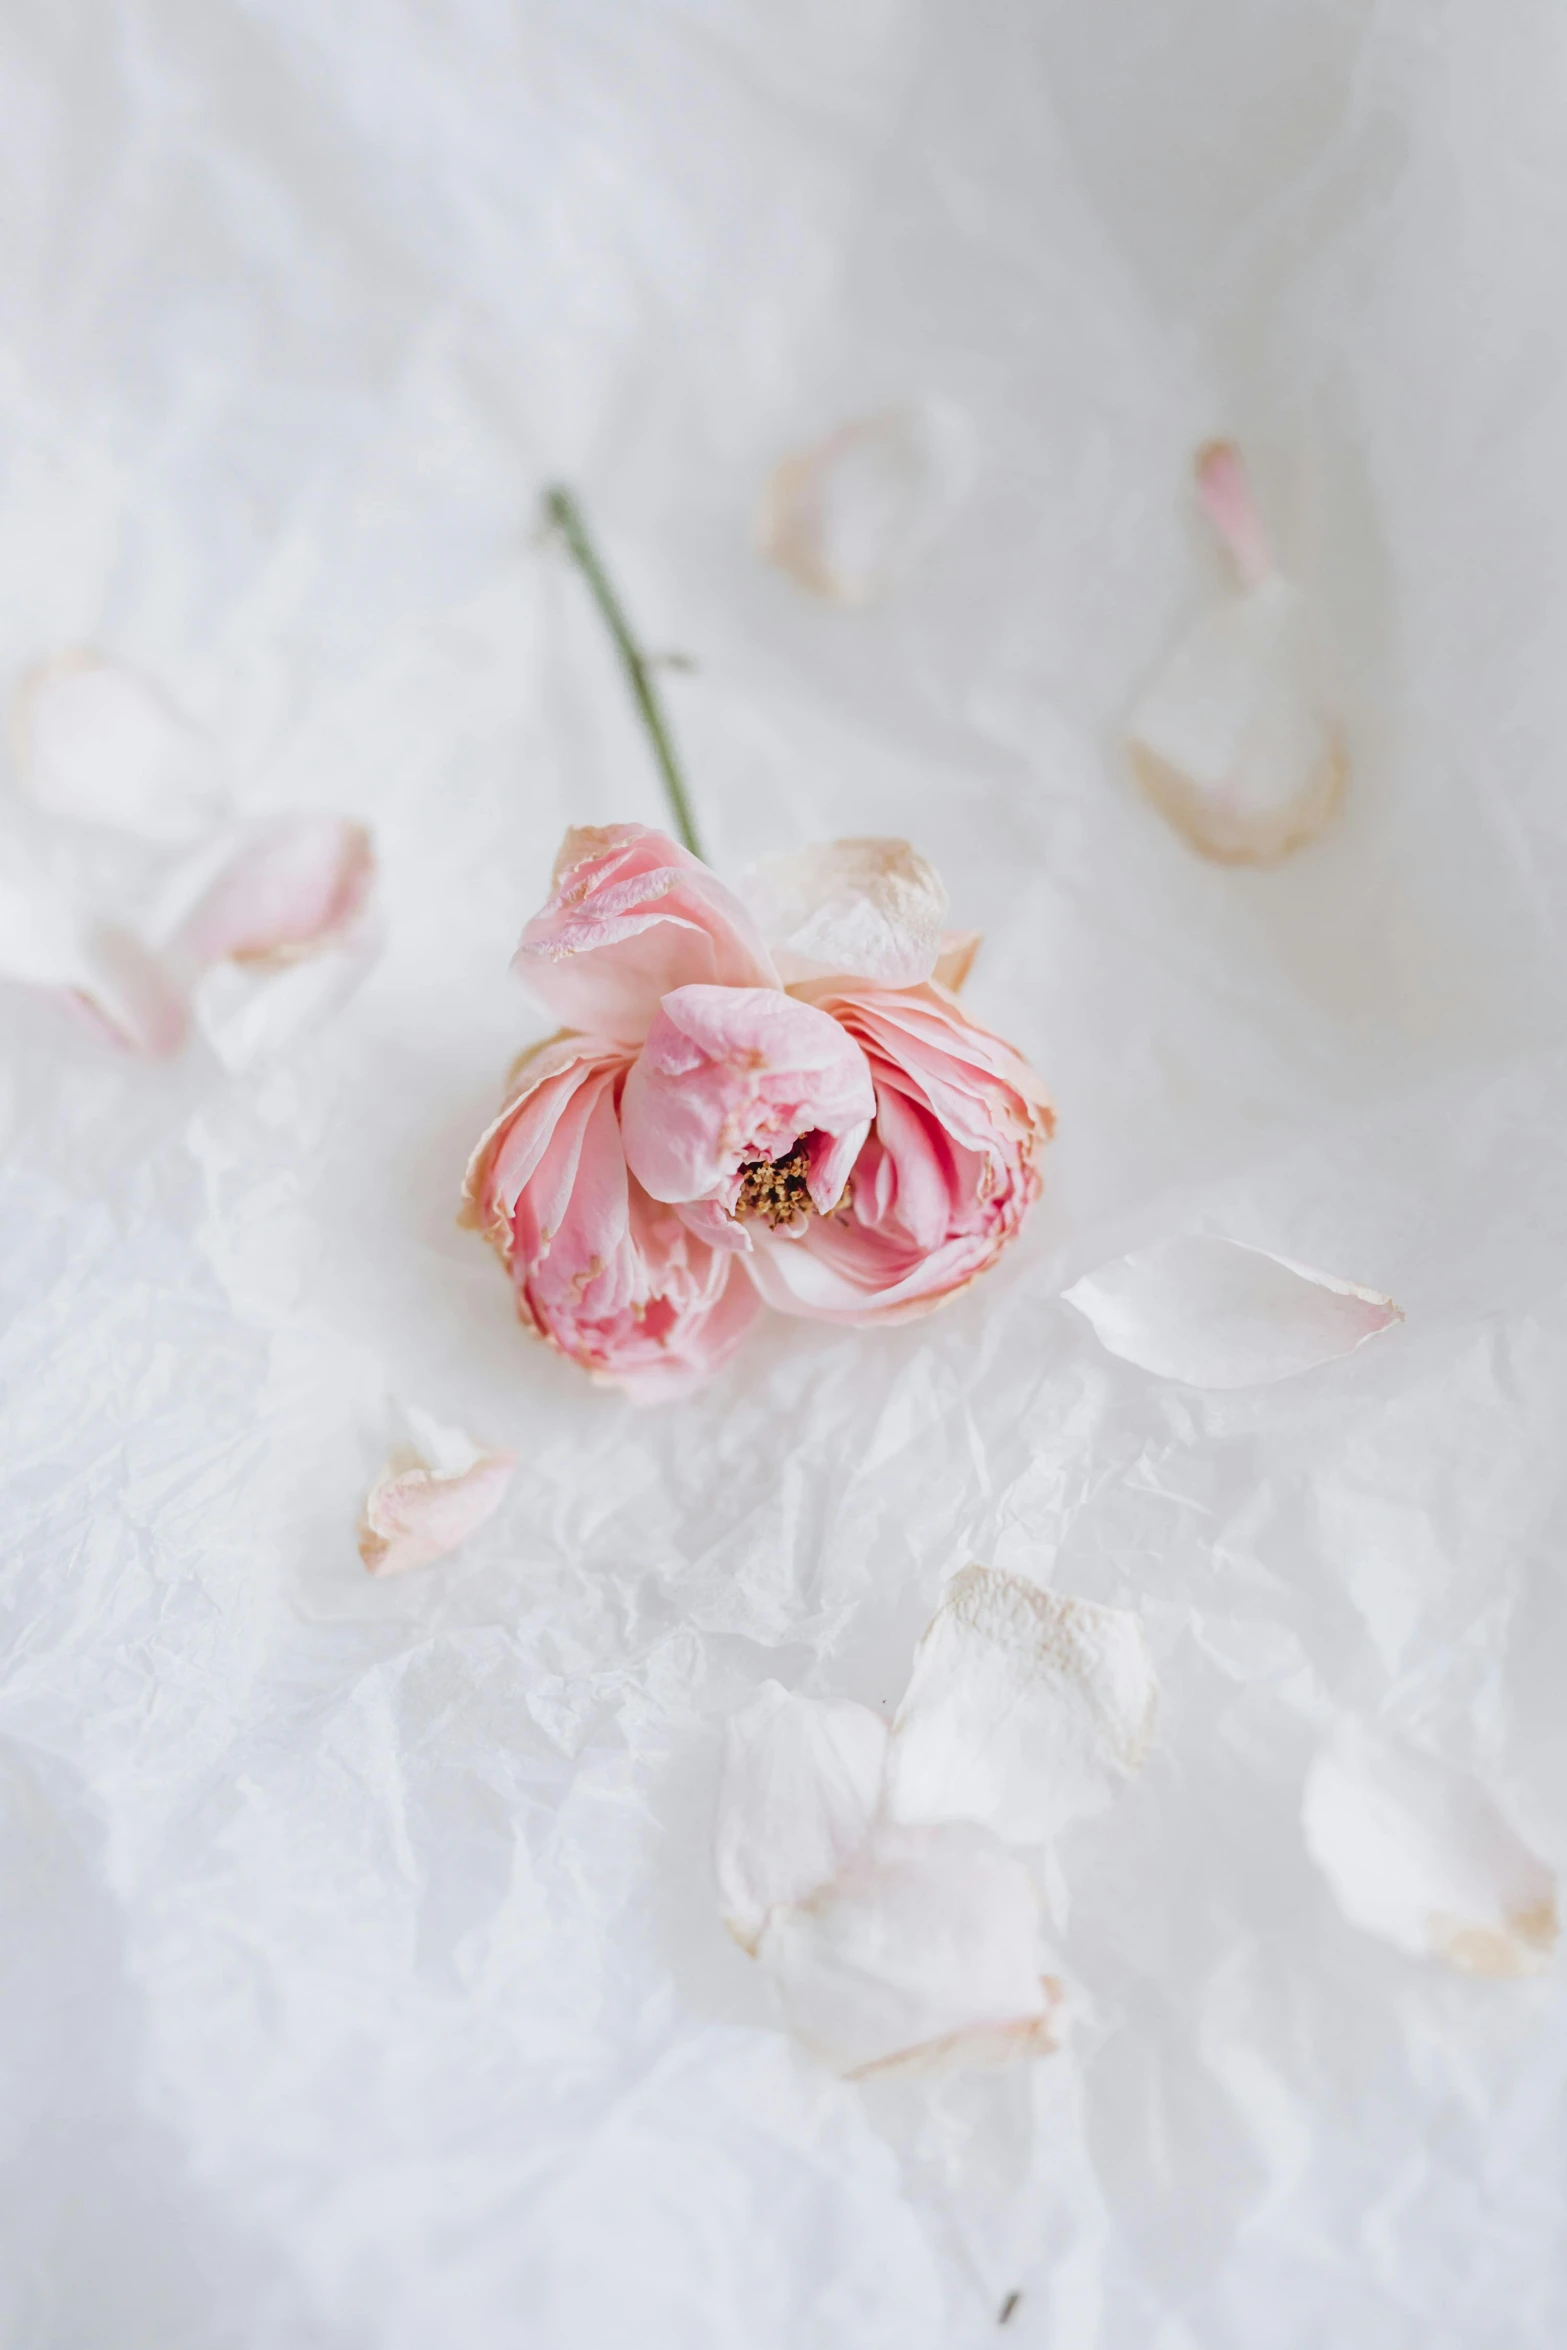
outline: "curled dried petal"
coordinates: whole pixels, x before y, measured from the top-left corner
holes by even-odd
[[[917,1650],[911,1681],[895,1720],[888,1765],[888,1811],[902,1820],[972,1819],[1013,1841],[1038,1842],[1107,1805],[1148,1754],[1157,1710],[1157,1680],[1141,1621],[1135,1613],[1059,1594],[985,1566],[970,1565],[953,1577]]]
[[[912,987],[932,976],[942,949],[948,894],[934,869],[904,839],[850,837],[760,859],[742,878],[741,890],[757,915],[785,983],[832,975],[861,978],[892,987]]]
[[[1151,1372],[1200,1388],[1229,1389],[1272,1383],[1341,1357],[1403,1319],[1400,1307],[1380,1293],[1241,1242],[1195,1233],[1168,1239],[1098,1267],[1062,1294],[1084,1316],[1108,1351]]]
[[[18,773],[33,798],[52,813],[108,826],[158,842],[184,841],[204,831],[216,814],[210,745],[149,679],[88,649],[70,649],[36,664],[20,680],[12,703],[10,729]]]
[[[1047,2053],[1058,2044],[1061,1987],[1042,1972],[1038,1895],[1025,1867],[984,1829],[967,1823],[912,1825],[883,1823],[811,1899],[773,1910],[760,1940],[759,1960],[776,1987],[789,2027],[832,2067],[855,2078],[899,2069],[924,2071],[968,2064],[996,2064]]]
[[[825,1702],[789,1693],[771,1680],[727,1723],[715,1837],[715,1867],[725,1925],[742,1947],[753,1953],[774,1908],[806,1899],[835,1874],[868,1835],[880,1795],[888,1731],[880,1716],[854,1702]]]
[[[130,925],[102,917],[14,840],[4,844],[4,870],[0,872],[0,976],[63,998],[87,1017],[98,1032],[124,1048],[154,1059],[177,1050],[188,1029],[188,1009],[182,989],[160,957]]]
[[[204,877],[174,933],[172,948],[200,969],[224,961],[276,968],[338,945],[354,933],[367,913],[376,872],[370,835],[359,822],[333,815],[295,814],[273,819],[219,844],[215,871],[210,852],[203,862]]]
[[[443,1426],[418,1410],[406,1411],[407,1441],[394,1447],[381,1474],[365,1499],[359,1527],[359,1553],[370,1573],[385,1576],[423,1567],[452,1551],[496,1512],[514,1471],[516,1456],[508,1451],[483,1451],[463,1431]]]
[[[1413,1955],[1438,1957],[1464,1972],[1500,1978],[1534,1973],[1545,1965],[1558,1941],[1558,1887],[1552,1871],[1524,1842],[1477,1779],[1412,1748],[1355,1726],[1345,1726],[1311,1766],[1303,1801],[1303,1825],[1308,1848],[1352,1922]]]
[[[969,435],[962,419],[938,404],[885,410],[847,423],[814,446],[786,457],[771,477],[756,518],[756,536],[761,552],[813,594],[842,605],[864,605],[882,594],[911,568],[968,487],[973,464]]]

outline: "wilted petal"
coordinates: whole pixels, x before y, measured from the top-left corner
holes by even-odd
[[[1136,1613],[1062,1595],[984,1566],[970,1565],[953,1577],[917,1650],[911,1680],[895,1720],[888,1765],[888,1811],[903,1820],[972,1819],[1012,1842],[1038,1842],[1107,1805],[1146,1756],[1154,1729],[1158,1685],[1141,1621]]]
[[[826,2062],[846,2074],[998,2063],[1046,2053],[1057,2045],[1061,1990],[1042,1970],[1038,1896],[1026,1868],[985,1830],[964,1822],[939,1825],[881,1824],[834,1877],[806,1902],[773,1909],[757,1954],[778,1991],[789,2027]]]
[[[173,929],[170,949],[200,969],[225,961],[277,967],[338,946],[354,934],[367,915],[376,874],[369,832],[355,821],[334,815],[294,814],[264,822],[210,847],[175,886],[185,894],[185,907]]]
[[[1522,1840],[1476,1779],[1414,1749],[1349,1726],[1318,1756],[1307,1779],[1302,1819],[1307,1845],[1351,1921],[1414,1955],[1441,1957],[1462,1971],[1489,1976],[1517,1976],[1541,1969],[1557,1944],[1559,1895],[1553,1872]]]
[[[886,590],[913,565],[966,490],[974,468],[970,436],[964,421],[950,410],[931,404],[883,411],[845,424],[817,445],[787,457],[772,475],[757,515],[756,534],[760,550],[810,592],[843,605],[864,605]]]
[[[19,776],[34,799],[53,813],[109,826],[159,842],[181,842],[204,831],[216,814],[211,747],[154,684],[133,671],[86,649],[72,649],[36,664],[19,682],[12,705],[11,732]]]
[[[829,975],[854,976],[896,988],[916,985],[933,975],[943,943],[942,925],[948,908],[947,891],[932,867],[905,841],[893,838],[856,838],[823,843],[760,860],[742,877],[741,890],[757,915],[785,983]]]
[[[419,1410],[405,1411],[406,1441],[394,1448],[382,1473],[366,1498],[359,1526],[359,1553],[370,1573],[385,1576],[421,1567],[452,1551],[496,1512],[515,1468],[515,1455],[508,1451],[483,1451],[461,1430],[443,1426]]]
[[[799,1902],[819,1889],[848,1859],[868,1835],[881,1790],[887,1731],[881,1717],[855,1702],[825,1702],[791,1694],[771,1680],[727,1723],[715,1838],[715,1867],[725,1925],[741,1946],[754,1953],[769,1915],[778,1905]]]
[[[1129,723],[1129,751],[1139,779],[1154,802],[1201,852],[1221,862],[1272,864],[1317,836],[1340,804],[1347,768],[1342,728],[1327,686],[1322,650],[1309,601],[1299,588],[1273,570],[1237,451],[1220,443],[1202,454],[1198,472],[1206,503],[1235,559],[1244,584],[1200,617],[1141,697]]]
[[[1377,1292],[1239,1242],[1206,1235],[1183,1235],[1112,1261],[1083,1277],[1062,1294],[1089,1320],[1106,1350],[1160,1376],[1201,1388],[1230,1389],[1271,1383],[1343,1356],[1403,1318],[1400,1307]]]

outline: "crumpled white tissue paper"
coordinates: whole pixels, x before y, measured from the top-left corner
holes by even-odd
[[[1558,12],[1331,0],[774,6],[759,0],[490,0],[327,9],[308,0],[15,0],[1,29],[0,635],[9,686],[62,647],[90,644],[159,682],[212,740],[243,816],[353,808],[376,833],[387,951],[354,999],[276,1065],[133,1064],[22,989],[1,998],[0,2341],[5,2350],[805,2350],[1553,2350],[1567,2335],[1567,2010],[1559,1958],[1506,1979],[1449,1967],[1356,1922],[1311,1848],[1307,1786],[1346,1722],[1475,1786],[1553,1882],[1567,1863],[1567,1642],[1559,1465],[1567,1407],[1566,664],[1567,332],[1559,296],[1567,68]],[[983,942],[964,999],[1028,1053],[1059,1110],[1043,1199],[1009,1259],[939,1316],[872,1335],[774,1323],[706,1396],[640,1415],[525,1339],[483,1245],[453,1222],[464,1160],[537,1016],[507,965],[566,823],[661,819],[657,780],[580,583],[537,537],[539,490],[574,484],[648,645],[698,664],[659,672],[709,846],[725,874],[832,837],[909,839]],[[1067,2045],[1001,2076],[846,2084],[784,2035],[715,1912],[708,1860],[722,1723],[765,1682],[887,1713],[947,1575],[971,1557],[1143,1618],[1161,1690],[1158,1741],[1133,1785],[1051,1848],[1049,1929],[1077,2003]],[[1138,791],[1123,746],[1135,693],[1221,579],[1187,493],[1191,450],[1221,434],[1247,450],[1278,552],[1329,635],[1353,782],[1334,827],[1272,872],[1197,860]],[[1063,1290],[1184,1233],[1219,1234],[1398,1299],[1404,1325],[1277,1386],[1204,1393],[1107,1354]],[[777,461],[867,415],[958,416],[973,463],[937,534],[862,608],[813,599],[756,551],[751,522]],[[354,1538],[393,1394],[518,1456],[504,1502],[456,1553],[406,1577],[367,1577]]]

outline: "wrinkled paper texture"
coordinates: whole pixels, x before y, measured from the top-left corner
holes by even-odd
[[[1567,1390],[1562,751],[1567,332],[1557,298],[1567,76],[1557,12],[1204,0],[772,7],[755,0],[323,9],[300,0],[17,0],[2,28],[0,615],[8,674],[85,643],[156,678],[204,734],[240,813],[345,812],[375,829],[388,949],[338,1018],[264,1072],[122,1060],[48,1003],[5,991],[0,1759],[0,2345],[243,2350],[955,2350],[1000,2339],[1048,2350],[1553,2350],[1567,2334],[1561,1969],[1488,1981],[1395,1947],[1344,1915],[1301,1827],[1307,1773],[1347,1717],[1470,1773],[1545,1866],[1567,1864],[1560,1456]],[[908,837],[985,943],[964,1000],[1029,1054],[1059,1107],[1043,1200],[1009,1259],[938,1317],[871,1335],[771,1322],[708,1395],[640,1415],[523,1336],[488,1250],[453,1224],[464,1159],[541,1020],[507,966],[567,823],[660,819],[656,778],[579,581],[535,537],[539,489],[574,482],[648,643],[698,659],[660,678],[720,869],[838,835]],[[846,2085],[794,2045],[719,1919],[708,1857],[722,1724],[765,1681],[891,1713],[945,1577],[971,1557],[1143,1618],[1162,1692],[1156,1746],[1115,1807],[1061,1834],[1043,1883],[1075,2026],[1060,2052],[1001,2077]],[[1124,762],[1131,699],[1219,579],[1187,489],[1191,450],[1221,431],[1247,448],[1284,566],[1316,599],[1343,689],[1352,783],[1332,832],[1275,873],[1205,865],[1143,800]],[[1093,1268],[1183,1231],[1219,1232],[1396,1297],[1405,1325],[1278,1388],[1202,1394],[1111,1358],[1059,1293]],[[864,610],[831,609],[759,558],[750,522],[771,469],[852,417],[929,399],[965,418],[973,477],[916,566]],[[519,1456],[503,1506],[451,1559],[379,1582],[355,1553],[390,1392]]]

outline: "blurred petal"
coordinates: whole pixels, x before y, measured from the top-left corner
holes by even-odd
[[[19,775],[32,797],[51,813],[109,826],[159,842],[179,842],[201,834],[217,816],[211,747],[151,681],[89,649],[64,651],[32,667],[19,682],[11,709],[11,734]]]
[[[0,877],[0,977],[64,997],[89,1019],[97,1032],[125,1048],[156,1059],[174,1052],[183,1040],[189,1022],[181,987],[159,957],[132,928],[97,915],[18,842],[6,841]]]
[[[932,867],[903,839],[863,838],[822,843],[759,860],[741,877],[741,891],[755,911],[785,983],[829,975],[854,976],[895,988],[916,985],[932,976],[942,945],[942,927],[948,907],[947,891]]]
[[[354,932],[368,910],[376,867],[370,836],[361,824],[339,816],[300,814],[272,819],[208,850],[186,882],[187,902],[170,942],[174,950],[200,969],[226,960],[278,966],[343,942]]]
[[[251,1069],[283,1054],[339,1012],[366,978],[380,951],[380,933],[374,926],[364,926],[344,943],[297,960],[218,963],[201,975],[194,988],[193,1005],[197,1025],[218,1058],[231,1070]]]
[[[951,1822],[943,1825],[881,1825],[832,1880],[805,1902],[773,1909],[760,1941],[759,1960],[775,1985],[790,2028],[828,2064],[849,2075],[999,2063],[1046,2053],[1057,2045],[1061,1990],[1042,1973],[1038,1895],[1026,1868],[981,1827]]]
[[[1547,1963],[1558,1937],[1558,1890],[1554,1874],[1517,1834],[1476,1779],[1416,1750],[1351,1725],[1318,1756],[1307,1779],[1303,1809],[1305,1841],[1351,1922],[1414,1955],[1440,1957],[1462,1971],[1489,1977],[1535,1973]]]
[[[933,974],[935,980],[954,994],[961,992],[970,974],[974,961],[983,942],[983,933],[976,931],[946,931],[942,935]]]
[[[1100,1267],[1062,1293],[1088,1319],[1106,1350],[1155,1374],[1206,1389],[1232,1389],[1274,1382],[1339,1358],[1404,1318],[1399,1307],[1382,1294],[1242,1243],[1202,1234],[1171,1238]]]
[[[463,1431],[445,1427],[415,1409],[405,1412],[408,1441],[395,1448],[365,1501],[359,1527],[359,1554],[371,1574],[390,1575],[421,1567],[450,1552],[495,1514],[515,1468],[515,1455],[508,1451],[482,1452]]]
[[[888,1811],[902,1820],[975,1819],[1009,1841],[1036,1842],[1105,1807],[1144,1760],[1152,1739],[1157,1703],[1157,1681],[1140,1618],[1132,1612],[1062,1595],[983,1566],[970,1565],[952,1579],[917,1650],[911,1680],[895,1720],[888,1762]]]
[[[888,1731],[880,1716],[853,1702],[825,1702],[796,1696],[769,1680],[727,1724],[715,1839],[715,1867],[725,1924],[736,1940],[753,1955],[771,1910],[814,1894],[843,1865],[868,1834],[880,1794]]]
[[[1215,443],[1198,454],[1198,484],[1205,505],[1235,562],[1242,586],[1201,615],[1138,701],[1129,724],[1129,750],[1137,776],[1151,799],[1200,852],[1222,862],[1272,864],[1317,836],[1338,808],[1348,768],[1343,733],[1326,681],[1322,649],[1310,603],[1298,587],[1275,572],[1239,454],[1230,443]]]
[[[810,592],[841,605],[863,605],[883,593],[913,566],[968,488],[973,472],[972,440],[965,420],[949,409],[928,402],[920,406],[892,409],[846,423],[817,445],[783,459],[770,480],[756,518],[756,537],[761,552]]]

